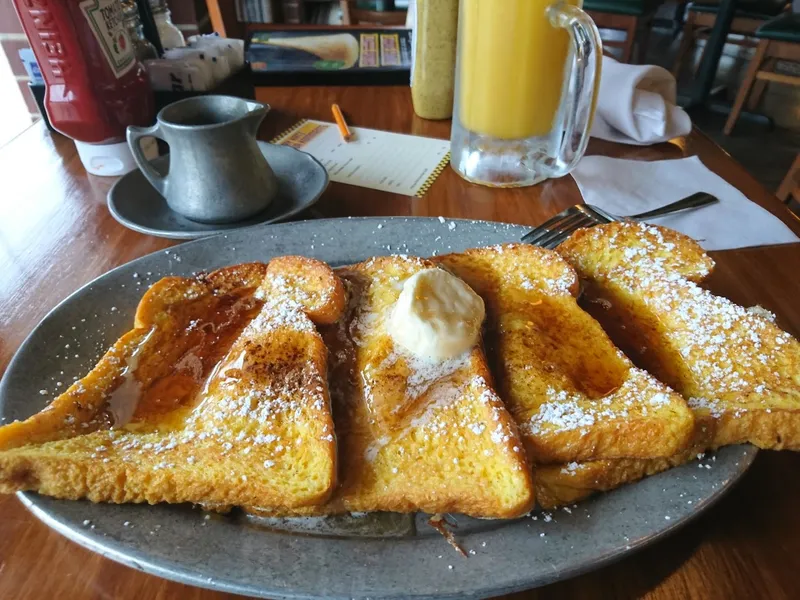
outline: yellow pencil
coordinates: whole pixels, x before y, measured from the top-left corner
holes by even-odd
[[[343,140],[348,143],[352,138],[352,134],[345,120],[340,108],[338,104],[332,104],[332,112],[336,123],[338,127]]]

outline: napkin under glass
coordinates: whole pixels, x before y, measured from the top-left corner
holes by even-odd
[[[647,221],[677,230],[695,239],[707,250],[717,250],[796,242],[800,240],[781,220],[748,199],[736,188],[707,168],[696,156],[676,160],[646,161],[619,159],[601,156],[585,156],[572,173],[585,202],[599,207],[615,215],[627,216],[661,207],[697,192],[707,192],[719,198],[720,203]]]

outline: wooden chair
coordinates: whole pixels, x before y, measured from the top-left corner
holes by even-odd
[[[406,21],[406,11],[377,11],[358,9],[356,0],[340,0],[341,7],[344,25],[361,24],[378,24],[392,26],[404,25]]]
[[[236,10],[235,0],[206,0],[206,4],[212,28],[213,31],[224,37],[243,39],[245,38],[246,24],[238,21]]]
[[[781,202],[788,203],[791,198],[800,203],[800,154],[797,155],[790,169],[777,190],[776,195]]]
[[[759,40],[754,56],[751,60],[723,131],[726,135],[730,135],[746,103],[749,98],[748,108],[756,109],[767,83],[771,81],[795,86],[800,85],[800,76],[775,73],[774,69],[778,60],[784,60],[800,62],[800,14],[785,13],[765,23],[755,31],[755,35]]]
[[[781,14],[790,3],[785,0],[741,0],[738,4],[730,29],[729,33],[744,36],[743,39],[730,38],[726,42],[747,47],[755,47],[758,43],[752,39],[756,30],[768,20]],[[672,72],[677,80],[687,60],[692,56],[692,52],[698,39],[707,39],[715,23],[719,5],[709,0],[689,4],[680,45],[673,64]]]
[[[625,63],[635,62],[640,63],[644,61],[649,33],[652,26],[656,11],[662,0],[585,0],[582,7],[590,14],[599,29],[620,30],[626,32],[625,41],[609,40],[603,42],[605,47],[617,47],[622,48],[622,54],[620,60]],[[636,52],[634,57],[634,48]]]

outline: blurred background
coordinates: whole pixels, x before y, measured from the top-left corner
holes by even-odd
[[[694,109],[691,114],[695,123],[738,160],[770,190],[775,191],[800,149],[800,87],[770,80],[755,112],[767,115],[775,125],[771,127],[763,121],[740,119],[732,136],[721,134],[727,116],[705,109]],[[207,0],[167,0],[173,21],[186,37],[199,32],[210,32],[209,5],[235,2],[236,17],[239,21],[258,23],[302,23],[337,25],[346,20],[343,10],[348,3],[337,0]],[[30,79],[18,54],[28,46],[11,3],[0,3],[0,147],[26,129],[40,114],[28,87]],[[660,65],[672,71],[685,33],[684,24],[691,4],[654,1],[654,18],[642,51],[643,62]],[[717,81],[728,101],[733,101],[755,48],[749,37],[730,33],[718,68]],[[693,76],[706,42],[699,36],[682,60],[683,67],[679,75],[679,87],[686,87]],[[349,7],[378,11],[405,11],[410,0],[351,0]],[[800,75],[800,63],[779,60],[774,71],[789,75]],[[627,36],[622,30],[601,30],[604,41],[620,44]],[[619,55],[621,48],[608,46],[611,52]],[[602,4],[612,4],[617,0],[605,0]]]

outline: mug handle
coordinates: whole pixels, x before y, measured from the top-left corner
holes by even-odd
[[[563,126],[563,135],[557,155],[552,157],[550,177],[560,177],[569,173],[576,165],[585,152],[588,143],[599,88],[602,59],[602,44],[597,27],[589,15],[576,6],[560,2],[547,8],[547,13],[551,26],[566,29],[569,34],[573,48],[572,67],[565,78],[561,101],[565,106]]]
[[[140,142],[141,138],[148,137],[154,137],[166,142],[160,130],[160,124],[158,123],[150,127],[146,127],[128,126],[126,132],[127,141],[136,162],[142,172],[148,180],[153,186],[162,196],[166,197],[167,176],[163,176],[154,169],[141,150]]]

